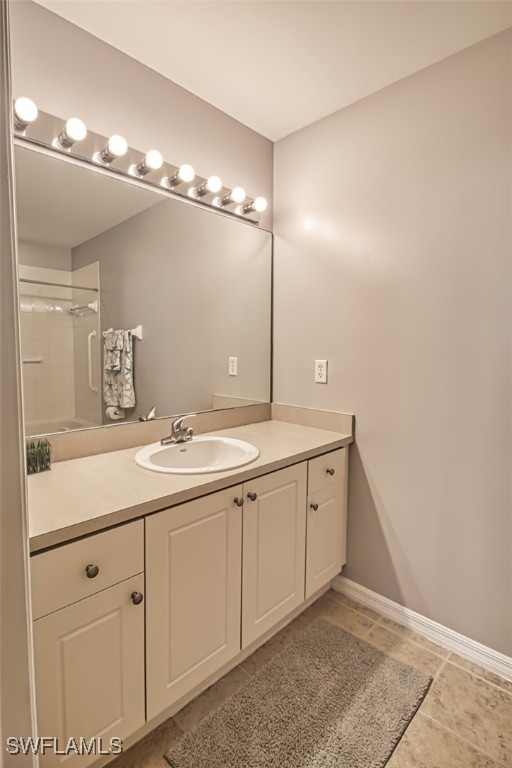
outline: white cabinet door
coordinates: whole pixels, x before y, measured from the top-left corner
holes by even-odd
[[[242,497],[242,487],[238,486],[158,513],[146,519],[146,578],[148,599],[146,604],[147,702],[148,719],[152,718],[186,694],[239,653],[240,648],[241,552],[242,510],[233,499]]]
[[[242,648],[246,647],[302,603],[304,599],[306,501],[307,467],[305,462],[250,481],[244,485],[243,541],[242,634]]]
[[[348,449],[343,449],[310,462],[310,494],[308,498],[307,511],[306,583],[305,597],[308,598],[332,580],[340,571],[346,560],[347,489],[347,473]],[[315,482],[311,483],[312,476],[315,481],[321,461],[327,465],[323,487],[318,488],[319,483]],[[332,482],[334,476],[338,482]]]
[[[70,738],[74,738],[78,744],[81,736],[88,741],[93,737],[101,737],[99,748],[107,749],[111,737],[125,738],[142,726],[145,720],[144,695],[144,603],[133,603],[132,594],[144,592],[144,575],[140,574],[94,595],[33,622],[38,734],[42,736],[52,736],[58,738],[58,748],[64,750]],[[58,756],[48,750],[40,760],[42,766],[85,766],[97,760],[97,755],[77,758],[71,751],[70,756]]]

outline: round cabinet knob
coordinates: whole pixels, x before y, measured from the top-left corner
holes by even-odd
[[[251,501],[255,501],[257,498],[257,494],[253,492],[249,492],[247,495],[248,497]]]
[[[131,597],[133,604],[138,605],[143,602],[143,594],[139,592],[134,591],[131,595]]]
[[[244,501],[243,497],[237,497],[234,499],[234,503],[239,507],[242,507],[244,503]]]
[[[315,511],[317,511],[319,507],[318,503],[311,503],[310,506],[311,509]]]
[[[99,566],[94,564],[90,564],[86,566],[85,571],[88,578],[95,578],[99,573]]]
[[[325,472],[331,476],[333,476],[335,473],[335,469],[333,468],[327,468]]]

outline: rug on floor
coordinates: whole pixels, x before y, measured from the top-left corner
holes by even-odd
[[[298,635],[277,655],[266,664],[216,710],[204,718],[193,731],[186,733],[165,755],[172,768],[380,768],[384,766],[427,693],[432,678],[391,657],[320,617]]]

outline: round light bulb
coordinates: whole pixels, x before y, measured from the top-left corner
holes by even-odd
[[[19,121],[21,123],[28,124],[37,119],[38,111],[36,104],[30,99],[26,97],[20,97],[15,100],[14,107],[15,116]]]
[[[256,212],[264,212],[267,208],[267,200],[263,197],[257,197],[253,202],[253,207]]]
[[[245,200],[246,196],[246,192],[242,187],[238,186],[233,189],[230,194],[230,197],[233,203],[241,203]]]
[[[76,118],[71,118],[66,121],[65,127],[65,132],[68,138],[73,142],[81,141],[85,138],[87,134],[87,130],[85,124],[80,119]]]
[[[115,158],[124,156],[128,150],[128,146],[126,140],[122,136],[118,135],[113,135],[109,138],[107,148],[110,155],[115,157]]]
[[[145,165],[151,170],[157,170],[161,168],[163,164],[163,158],[160,152],[157,150],[152,149],[147,152],[145,158]]]
[[[222,188],[222,183],[221,179],[217,176],[212,176],[207,179],[206,184],[206,188],[208,192],[213,193],[218,193]]]
[[[178,177],[181,182],[188,183],[192,181],[195,177],[195,171],[193,167],[189,164],[184,164],[180,166],[178,173]]]

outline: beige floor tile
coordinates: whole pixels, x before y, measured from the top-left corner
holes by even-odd
[[[499,768],[498,764],[459,738],[428,718],[423,716],[420,710],[411,723],[388,763],[386,768]]]
[[[163,756],[166,751],[181,737],[183,733],[172,718],[157,728],[112,762],[108,764],[108,768],[169,768],[169,765]]]
[[[248,681],[248,676],[240,667],[236,667],[202,693],[176,714],[174,718],[178,726],[184,731],[190,730],[196,726],[201,719],[217,708],[242,685]]]
[[[491,685],[482,679],[448,662],[433,685],[422,707],[422,712],[469,741],[490,756],[508,766],[512,766],[512,695]]]
[[[367,607],[343,594],[331,589],[326,595],[331,598],[343,603],[357,612],[369,619],[375,622],[381,618],[381,614]]]
[[[512,681],[506,680],[494,673],[489,671],[478,665],[451,652],[449,659],[450,662],[457,665],[470,672],[483,678],[487,681],[495,685],[512,694]]]
[[[445,658],[449,655],[450,651],[442,646],[433,642],[422,636],[412,630],[386,618],[382,618],[381,625],[395,632],[406,639],[411,641],[436,654]]]
[[[424,672],[429,675],[434,676],[444,662],[442,658],[398,635],[382,626],[382,624],[377,624],[370,632],[365,639],[373,645],[394,657]]]
[[[369,631],[374,625],[374,621],[357,612],[344,603],[326,595],[314,604],[308,611],[314,608],[317,615],[329,620],[344,629],[359,637],[365,637]]]

